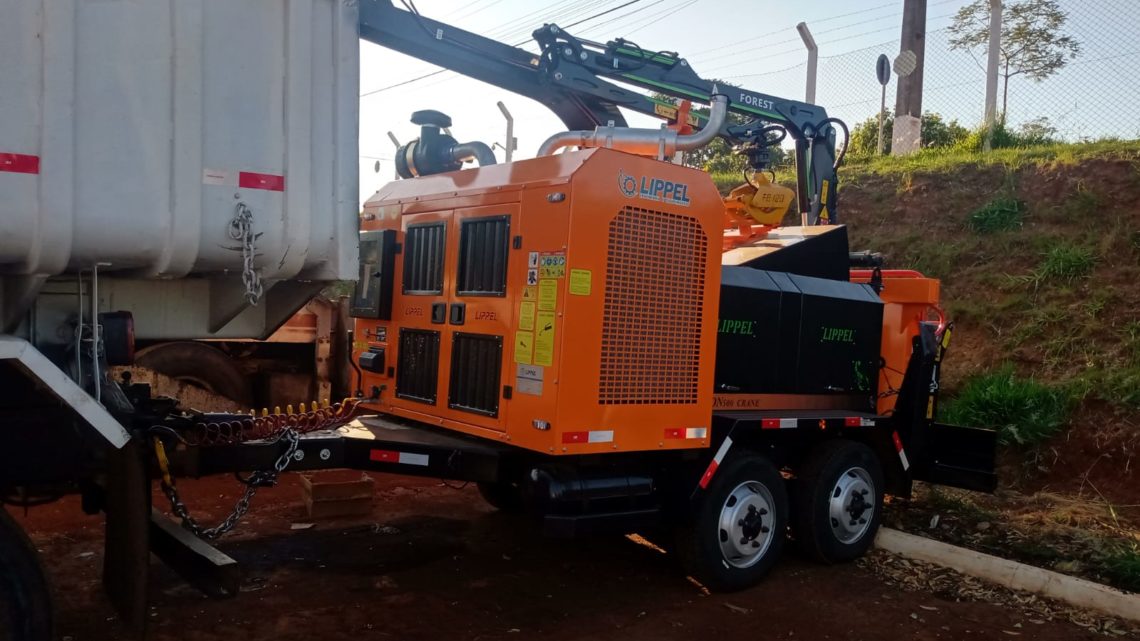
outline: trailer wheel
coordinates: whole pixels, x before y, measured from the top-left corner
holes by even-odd
[[[679,531],[677,550],[688,572],[712,590],[733,591],[753,586],[771,569],[781,555],[788,522],[788,502],[784,482],[773,465],[763,457],[750,454],[732,458],[720,468],[702,497],[691,522]]]
[[[798,547],[811,558],[826,563],[846,562],[862,556],[872,545],[882,518],[884,482],[880,462],[871,449],[862,443],[844,440],[824,442],[807,456],[792,485],[793,531]]]
[[[35,549],[22,530],[11,518],[4,509],[0,507],[0,641],[46,641],[53,639],[52,604],[48,583]]]
[[[522,512],[525,506],[519,486],[507,482],[478,482],[477,486],[480,494],[488,504],[500,511],[513,514]]]
[[[253,402],[253,396],[249,380],[233,359],[219,349],[204,343],[191,341],[179,341],[159,344],[140,350],[136,358],[136,364],[177,380],[202,388],[208,391],[228,398],[248,408]]]

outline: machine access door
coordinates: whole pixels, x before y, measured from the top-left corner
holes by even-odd
[[[504,388],[504,372],[508,371],[510,352],[508,340],[512,308],[507,295],[508,271],[513,250],[513,229],[517,220],[517,203],[458,209],[453,213],[449,251],[454,257],[454,284],[449,296],[447,320],[448,340],[448,376],[445,382],[447,407],[453,414],[453,419],[501,431],[506,429],[506,400],[510,395]]]
[[[400,287],[392,317],[399,323],[394,406],[416,414],[446,419],[474,427],[504,432],[507,423],[503,381],[508,355],[506,338],[511,318],[506,286],[513,224],[517,217],[517,205],[502,205],[408,215],[404,216]]]

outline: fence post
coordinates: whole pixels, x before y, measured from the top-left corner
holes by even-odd
[[[984,122],[986,130],[983,148],[987,152],[992,149],[992,141],[996,119],[996,109],[1002,18],[1002,0],[990,0],[990,18],[988,54],[986,80],[986,88]]]
[[[808,52],[806,85],[805,96],[805,102],[809,104],[816,104],[816,89],[818,62],[818,47],[806,23],[800,22],[796,27]]]
[[[504,147],[505,157],[505,162],[512,162],[513,152],[517,146],[513,135],[514,125],[514,120],[512,115],[502,101],[498,101],[497,106],[504,117],[506,121],[506,138]]]

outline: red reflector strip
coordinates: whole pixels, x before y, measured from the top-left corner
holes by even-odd
[[[859,417],[846,417],[844,423],[846,427],[873,427],[875,423],[874,419]]]
[[[260,189],[272,191],[284,191],[285,185],[285,181],[284,176],[278,175],[249,172],[239,172],[238,186],[243,188]]]
[[[761,429],[793,429],[798,427],[798,420],[794,418],[766,418],[761,420]]]
[[[707,437],[707,428],[700,427],[698,428],[666,428],[664,431],[664,439],[703,439]]]
[[[428,454],[423,454],[375,449],[370,451],[369,455],[369,459],[374,462],[395,463],[420,466],[428,466],[430,458]]]
[[[726,437],[713,459],[700,479],[699,486],[704,490],[708,485],[730,448],[732,443],[731,438]]]
[[[368,458],[372,461],[378,462],[399,463],[399,452],[386,450],[371,450]]]
[[[909,461],[904,449],[901,439],[896,431],[892,433],[892,439],[901,461],[904,471],[909,470]]]
[[[562,443],[566,444],[587,443],[605,443],[614,441],[614,432],[611,430],[596,430],[590,431],[565,432],[562,436]]]
[[[5,172],[32,174],[39,174],[40,170],[40,157],[33,155],[10,153],[0,153],[0,171]]]

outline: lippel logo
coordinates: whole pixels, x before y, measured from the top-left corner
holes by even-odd
[[[685,207],[690,206],[690,200],[687,194],[688,184],[644,176],[640,178],[640,183],[636,177],[625,174],[623,170],[619,170],[618,176],[619,188],[626,197],[639,197],[643,199],[658,202],[668,203]]]
[[[635,178],[624,173],[624,171],[619,169],[618,177],[620,190],[626,197],[634,197],[637,192],[637,182]]]

